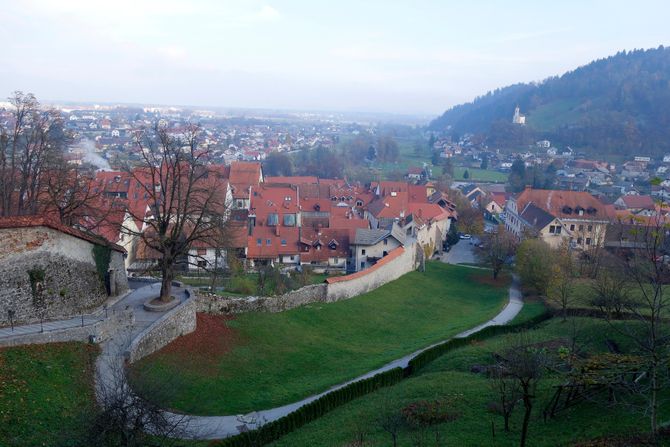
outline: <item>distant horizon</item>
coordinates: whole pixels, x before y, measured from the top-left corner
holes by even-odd
[[[118,0],[111,9],[106,2],[79,0],[61,2],[27,0],[2,6],[0,37],[5,44],[0,83],[11,89],[34,93],[39,99],[50,102],[148,104],[186,104],[190,107],[385,114],[405,116],[436,117],[451,107],[510,84],[538,82],[624,50],[655,48],[670,42],[670,31],[665,23],[670,5],[660,0],[643,0],[632,5],[624,1],[575,1],[539,5],[528,0],[507,4],[485,1],[475,4],[421,0],[414,4],[373,0],[362,4],[348,0],[332,5],[282,0],[251,0],[244,2],[203,0],[189,3],[172,0]]]

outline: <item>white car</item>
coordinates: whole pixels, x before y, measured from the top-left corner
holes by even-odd
[[[473,237],[469,234],[462,234],[461,236],[460,234],[460,239],[466,239],[468,240],[472,238]]]

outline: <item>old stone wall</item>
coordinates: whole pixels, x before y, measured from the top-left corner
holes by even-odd
[[[97,343],[104,341],[111,337],[119,327],[131,326],[133,322],[133,313],[129,310],[109,313],[109,317],[95,323],[84,326],[75,326],[68,328],[11,337],[4,337],[0,338],[0,347],[7,347],[23,345],[75,341],[88,341],[91,335],[95,336]]]
[[[28,228],[0,229],[0,326],[10,325],[9,311],[14,312],[13,319],[15,324],[21,324],[38,322],[41,318],[45,320],[58,319],[86,312],[103,304],[108,299],[104,284],[97,271],[92,249],[94,245],[87,241],[44,227],[32,227]],[[123,265],[123,255],[113,250],[110,262],[110,267],[117,269],[115,284],[117,294],[122,294],[129,288]]]
[[[127,360],[131,363],[135,362],[149,355],[165,346],[178,337],[193,332],[196,327],[196,302],[194,298],[190,298],[184,303],[166,313],[138,335],[132,342],[126,354]]]
[[[215,314],[236,314],[248,312],[279,312],[291,309],[307,304],[315,302],[323,302],[327,301],[327,285],[324,283],[306,286],[279,296],[267,297],[259,297],[255,296],[243,297],[237,297],[223,296],[209,293],[199,292],[196,299],[197,312],[203,312]]]
[[[327,301],[331,302],[350,298],[370,291],[398,278],[407,273],[416,269],[416,243],[406,245],[406,247],[398,247],[379,261],[374,266],[359,272],[349,275],[338,277],[328,279],[327,296]]]

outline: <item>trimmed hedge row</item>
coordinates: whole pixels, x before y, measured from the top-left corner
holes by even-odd
[[[270,443],[312,421],[322,416],[326,413],[344,404],[378,389],[396,384],[415,373],[434,360],[452,350],[466,345],[474,340],[481,340],[501,334],[514,332],[532,327],[551,318],[553,313],[547,311],[525,322],[510,325],[490,326],[465,338],[453,338],[423,352],[410,361],[407,368],[396,368],[376,375],[370,378],[355,382],[325,395],[287,415],[275,421],[266,424],[257,429],[218,441],[213,442],[211,446],[226,447],[251,447],[260,446]]]
[[[331,410],[362,396],[381,388],[393,385],[404,379],[403,369],[398,367],[363,380],[357,381],[325,395],[301,407],[295,411],[277,420],[264,425],[257,429],[224,439],[213,445],[224,447],[250,447],[261,446],[276,440],[283,436],[320,417]]]
[[[433,361],[451,350],[465,346],[474,340],[483,340],[498,335],[506,333],[515,332],[532,327],[553,317],[553,313],[547,309],[545,312],[521,323],[506,325],[489,326],[465,338],[452,338],[419,354],[413,359],[408,362],[408,366],[405,370],[406,377],[418,372],[419,370]]]

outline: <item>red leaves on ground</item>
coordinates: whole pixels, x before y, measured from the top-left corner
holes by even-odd
[[[178,338],[155,354],[160,359],[167,362],[208,374],[216,373],[216,365],[221,356],[232,349],[238,337],[236,331],[226,325],[226,321],[235,319],[231,316],[197,313],[197,326],[195,331]]]

